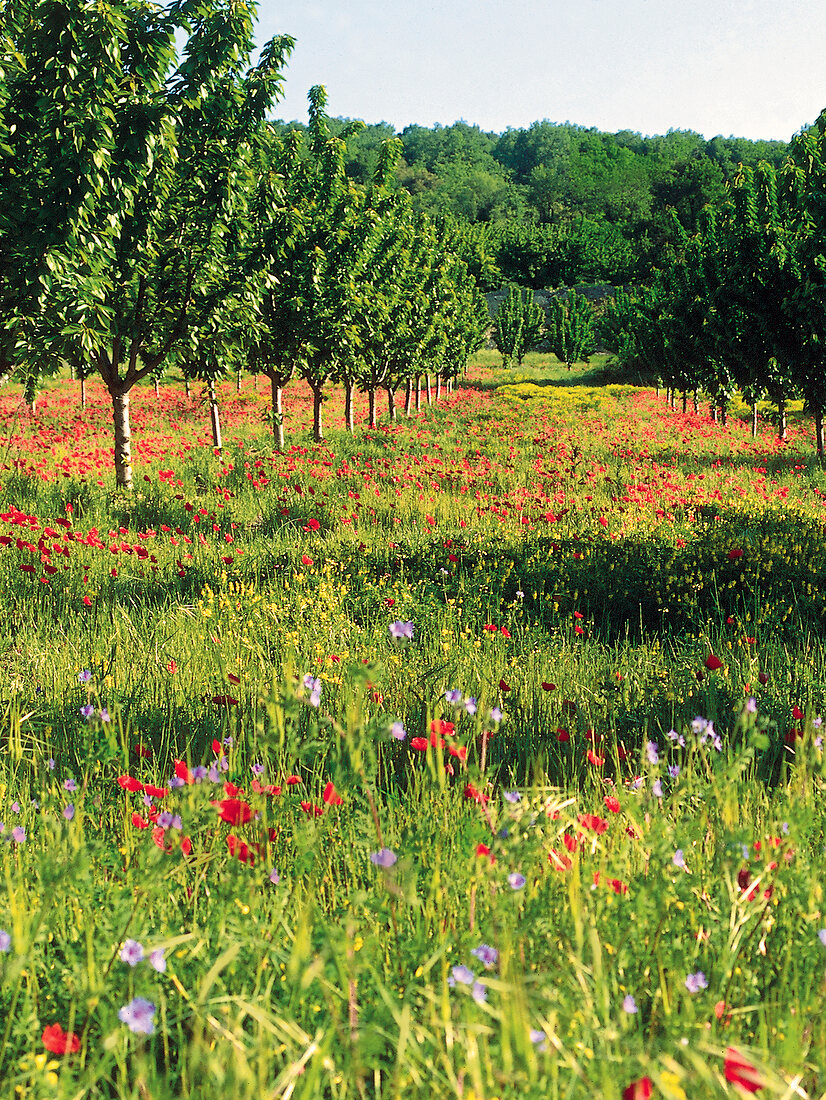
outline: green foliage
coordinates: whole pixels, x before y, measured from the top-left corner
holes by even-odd
[[[536,346],[542,336],[545,325],[545,318],[541,307],[535,302],[532,289],[512,287],[494,317],[493,333],[496,346],[502,355],[503,365],[507,366],[514,360],[520,365],[526,353]]]
[[[573,363],[586,361],[595,349],[595,328],[592,308],[586,298],[571,290],[564,299],[560,296],[550,298],[547,319],[546,337],[552,351],[570,369]]]

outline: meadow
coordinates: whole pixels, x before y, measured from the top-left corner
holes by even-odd
[[[368,431],[361,396],[354,436],[343,431],[340,395],[327,402],[328,442],[311,444],[312,394],[299,382],[285,390],[287,451],[272,451],[266,386],[249,377],[220,386],[225,448],[214,453],[203,397],[174,382],[132,391],[134,493],[115,492],[109,399],[95,381],[81,410],[77,382],[50,383],[31,412],[14,386],[0,390],[0,700],[0,1092],[15,1098],[409,1098],[623,1100],[826,1096],[826,923],[821,715],[826,713],[825,475],[814,454],[812,421],[794,406],[785,443],[766,418],[752,440],[746,406],[736,406],[726,426],[672,409],[654,391],[604,383],[599,364],[570,370],[540,354],[505,372],[483,351],[450,395]]]

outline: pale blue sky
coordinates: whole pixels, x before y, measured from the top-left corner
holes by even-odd
[[[411,122],[429,126],[463,120],[497,132],[545,118],[558,122],[568,121],[609,131],[628,129],[648,134],[691,128],[709,137],[718,134],[787,140],[826,106],[826,5],[823,0],[478,0],[401,2],[374,0],[260,0],[259,36],[262,41],[276,33],[291,33],[298,41],[287,73],[286,94],[276,116],[306,120],[306,93],[316,82],[327,86],[330,114],[391,123],[399,129]]]

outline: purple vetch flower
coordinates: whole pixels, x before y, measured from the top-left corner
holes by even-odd
[[[755,697],[749,697],[746,701],[745,705],[745,709],[747,713],[753,714],[757,712],[757,701]]]
[[[148,955],[148,962],[153,969],[159,973],[165,973],[167,968],[167,961],[165,957],[165,952],[163,948],[156,948]]]
[[[11,943],[11,936],[9,932],[3,929],[0,929],[0,953],[5,953],[10,951]]]
[[[274,867],[270,873],[268,877],[269,882],[276,886],[280,881],[280,875]]]
[[[155,1005],[144,998],[137,997],[119,1010],[118,1017],[133,1033],[150,1035],[154,1033],[155,1027],[154,1018],[156,1010]]]
[[[529,1029],[529,1038],[532,1044],[537,1045],[545,1042],[547,1038],[546,1032],[544,1030],[536,1029]]]
[[[169,784],[170,788],[175,789],[183,787],[185,784],[185,780],[177,775],[173,775],[169,780]]]
[[[306,691],[310,692],[309,701],[312,706],[316,707],[320,707],[320,701],[322,688],[322,684],[320,679],[314,677],[308,673],[303,678],[303,685]]]
[[[524,887],[526,880],[525,876],[518,872],[513,872],[507,876],[508,885],[514,890],[518,890]]]
[[[473,716],[477,713],[477,701],[475,697],[467,697],[464,701],[464,709],[468,715]]]
[[[169,829],[172,825],[173,821],[173,814],[169,811],[163,811],[158,816],[156,824],[160,827],[165,830]]]
[[[484,982],[480,981],[475,981],[471,988],[471,994],[474,1000],[478,1003],[484,1003],[487,999],[487,988]]]
[[[672,863],[679,868],[684,869],[686,865],[684,857],[684,853],[682,849],[677,849],[672,858]]]
[[[492,969],[497,964],[498,958],[498,950],[490,945],[484,943],[471,950],[471,954],[481,962],[486,969]]]
[[[451,974],[448,979],[448,984],[452,987],[458,984],[472,986],[475,980],[475,974],[466,965],[457,965],[452,967]]]
[[[520,792],[515,790],[503,792],[503,796],[505,800],[511,803],[517,803],[521,801],[521,796]]]
[[[384,847],[377,852],[370,854],[370,861],[375,865],[384,868],[392,867],[397,861],[397,854],[388,848]]]
[[[708,988],[708,982],[705,975],[702,971],[698,971],[688,975],[685,980],[685,986],[689,993],[695,994]]]
[[[53,771],[55,767],[56,763],[55,758],[50,758],[46,761],[46,765],[49,771]]]
[[[402,721],[395,721],[390,728],[390,733],[392,737],[398,740],[404,740],[406,737],[406,731]]]
[[[454,706],[462,706],[462,692],[458,689],[448,689],[444,694],[445,701]]]
[[[141,943],[133,939],[127,939],[124,943],[119,954],[119,958],[133,968],[144,959],[144,949]]]
[[[826,946],[826,928],[822,928],[818,933],[819,940],[823,946]]]
[[[80,708],[80,714],[88,720],[94,715],[94,707],[90,702]]]
[[[630,994],[627,994],[624,998],[622,1004],[622,1008],[625,1013],[631,1015],[638,1013],[638,1007],[634,997]]]
[[[659,799],[663,798],[663,793],[661,780],[657,779],[652,785],[652,794]]]
[[[264,773],[264,765],[260,763],[256,762],[251,765],[251,770],[254,775],[259,776]]]
[[[18,844],[23,844],[26,839],[26,833],[22,826],[17,826],[11,831],[11,836],[14,842]]]
[[[70,777],[64,780],[63,787],[67,792],[72,793],[77,790],[77,786],[76,781]]]
[[[197,782],[201,782],[206,779],[208,774],[207,767],[203,765],[197,765],[192,770],[193,779]]]
[[[491,721],[497,724],[501,722],[503,716],[501,710],[498,706],[494,706],[490,712],[490,717]]]
[[[674,779],[678,778],[680,773],[680,765],[668,765],[668,773],[671,778]]]
[[[100,709],[99,715],[100,721],[104,723],[110,723],[110,715],[108,709],[104,707]]]
[[[92,678],[92,672],[89,670],[82,670],[78,675],[78,679],[80,683],[86,684],[90,682]]]
[[[72,821],[75,815],[75,808],[74,804],[70,803],[64,807],[62,813],[64,818],[68,821]]]
[[[659,748],[657,743],[653,741],[648,741],[646,747],[646,751],[649,763],[655,766],[659,761]]]
[[[414,632],[414,623],[411,621],[396,621],[389,624],[389,631],[392,638],[399,640],[403,639],[412,640]]]

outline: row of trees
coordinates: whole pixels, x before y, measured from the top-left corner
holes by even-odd
[[[815,420],[817,453],[824,456],[824,413],[826,402],[826,111],[815,125],[794,139],[787,161],[778,169],[765,161],[756,168],[742,167],[721,201],[706,207],[696,234],[680,233],[678,248],[656,273],[649,287],[636,293],[620,294],[605,319],[602,336],[626,368],[644,370],[671,390],[684,394],[704,392],[723,413],[737,387],[753,407],[752,426],[757,431],[757,401],[768,398],[776,404],[779,435],[785,436],[785,407],[790,398],[802,396]]]
[[[165,9],[140,0],[116,4],[107,0],[8,0],[0,61],[0,371],[24,378],[32,396],[42,378],[67,363],[80,378],[99,372],[112,399],[117,484],[132,486],[129,394],[136,383],[174,366],[209,385],[216,445],[221,442],[213,382],[226,371],[246,368],[266,375],[272,384],[275,437],[283,447],[282,387],[298,369],[314,391],[316,440],[323,438],[322,403],[329,380],[341,380],[350,399],[354,385],[368,391],[374,420],[376,389],[386,386],[391,406],[396,386],[428,369],[452,378],[481,343],[488,320],[485,302],[467,265],[457,256],[462,240],[414,211],[408,195],[391,186],[401,152],[397,140],[384,142],[370,180],[357,184],[345,171],[347,143],[360,126],[330,127],[323,88],[311,89],[309,125],[304,133],[280,133],[266,121],[280,92],[284,65],[293,44],[287,35],[271,40],[253,65],[254,27],[250,5],[239,0],[174,0]]]
[[[545,342],[553,353],[570,369],[575,362],[586,361],[596,348],[596,334],[594,314],[587,300],[572,290],[565,297],[557,296],[549,300],[547,314],[535,300],[532,289],[512,287],[497,312],[493,324],[494,341],[503,358],[503,366],[510,366],[515,360],[520,366],[526,353]]]

